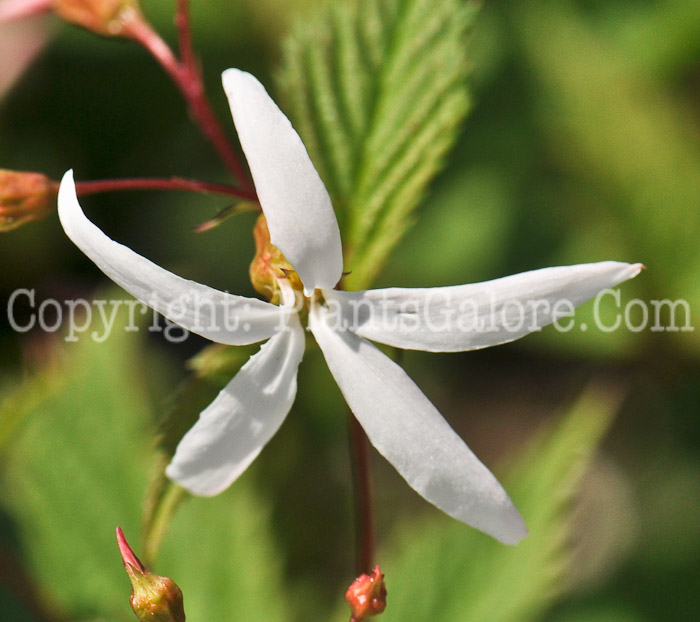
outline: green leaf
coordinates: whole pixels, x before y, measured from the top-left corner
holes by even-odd
[[[524,622],[537,619],[552,603],[571,557],[566,545],[571,533],[571,503],[592,456],[619,406],[621,394],[612,388],[594,385],[556,426],[534,440],[511,467],[504,483],[531,532],[517,547],[507,547],[463,525],[444,518],[419,527],[411,525],[382,566],[387,578],[389,605],[384,616],[387,622],[411,619],[428,619],[438,622],[484,622]]]
[[[609,229],[625,230],[631,260],[644,262],[649,269],[636,287],[645,287],[648,294],[659,299],[686,300],[690,309],[697,308],[700,298],[697,282],[700,275],[700,260],[697,250],[700,227],[700,212],[697,208],[700,194],[700,146],[695,132],[691,131],[693,112],[681,103],[674,85],[658,79],[644,62],[646,54],[636,55],[616,41],[616,37],[594,28],[588,15],[569,2],[557,3],[556,10],[547,2],[520,4],[514,19],[522,56],[527,61],[537,85],[532,90],[538,97],[539,122],[547,133],[558,166],[602,191],[602,205],[596,229],[588,235],[580,228],[572,229],[571,244],[579,248],[584,244],[596,251]],[[686,347],[697,348],[697,334],[689,320],[684,331],[672,331],[670,336]],[[677,312],[677,320],[682,326],[689,314]],[[644,46],[651,50],[653,42],[645,39]],[[657,31],[661,26],[655,21],[653,27]],[[681,10],[675,17],[684,19]]]
[[[275,543],[270,522],[270,507],[252,488],[252,478],[243,476],[228,492],[211,499],[190,499],[179,510],[159,557],[159,566],[175,580],[183,591],[188,619],[194,621],[217,620],[249,620],[257,622],[277,622],[291,618],[291,608],[282,581],[282,565],[284,557]]]
[[[283,67],[279,81],[289,113],[334,199],[346,246],[347,285],[353,288],[367,287],[411,223],[411,214],[426,192],[427,185],[438,171],[470,104],[465,82],[468,71],[465,34],[476,13],[475,5],[457,0],[348,0],[331,4],[299,23],[286,43]]]
[[[105,615],[111,620],[127,620],[131,614],[128,605],[130,588],[116,549],[115,526],[121,525],[128,531],[135,532],[147,478],[152,433],[148,406],[134,333],[125,331],[127,311],[118,315],[111,337],[103,343],[94,342],[87,331],[78,343],[66,345],[65,357],[57,372],[61,386],[54,391],[51,399],[36,403],[30,389],[45,390],[45,373],[28,380],[23,392],[27,397],[27,414],[23,427],[6,450],[1,489],[4,509],[19,527],[21,547],[29,571],[55,606],[75,617]]]
[[[128,603],[130,588],[116,545],[115,526],[121,525],[129,538],[138,533],[139,517],[148,478],[152,470],[154,432],[145,382],[161,377],[152,359],[145,355],[135,332],[127,332],[128,309],[122,304],[109,339],[98,344],[86,336],[70,346],[57,372],[60,382],[49,400],[35,401],[31,388],[43,389],[47,382],[41,373],[16,394],[27,398],[27,419],[5,450],[0,490],[1,510],[18,528],[20,555],[51,611],[60,619],[125,621],[134,619]],[[174,579],[183,590],[188,620],[250,619],[262,622],[286,619],[290,609],[281,583],[281,557],[273,542],[268,505],[252,486],[252,478],[243,478],[229,492],[212,500],[191,500],[183,505],[173,523],[171,535],[163,544],[163,556],[152,570]],[[224,352],[212,351],[200,361],[208,369],[220,370],[236,362]],[[179,502],[178,489],[166,488],[171,491],[162,500],[163,512]]]
[[[31,380],[23,383],[18,387],[10,389],[10,395],[4,397],[0,405],[0,457],[32,412],[36,411],[39,406],[51,398],[61,388],[63,380],[57,369],[50,365],[33,376]]]

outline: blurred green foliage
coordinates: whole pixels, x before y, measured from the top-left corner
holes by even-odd
[[[23,558],[45,601],[45,607],[63,619],[128,620],[132,615],[127,605],[130,589],[115,550],[114,526],[121,524],[127,533],[138,534],[143,495],[152,466],[154,429],[144,379],[152,379],[155,360],[142,360],[136,335],[125,330],[129,317],[124,307],[115,326],[115,336],[100,344],[86,338],[60,357],[60,375],[64,382],[51,398],[32,408],[17,441],[8,449],[2,479],[2,498],[13,500],[8,510],[22,543]],[[280,581],[280,564],[269,529],[269,504],[259,499],[244,481],[234,494],[197,504],[186,504],[178,516],[158,567],[175,577],[185,593],[189,619],[228,619],[232,612],[243,618],[270,621],[283,619],[287,609]],[[44,379],[39,376],[34,387],[30,381],[22,390],[30,403],[36,390],[43,391]],[[227,541],[231,554],[222,554],[221,540]],[[196,559],[182,553],[184,549],[197,549]],[[268,590],[279,594],[275,599],[268,599]]]
[[[416,537],[416,525],[406,524],[404,533],[392,550],[390,561],[396,575],[393,586],[397,596],[385,618],[389,620],[403,620],[413,617],[425,619],[480,621],[490,619],[517,622],[540,619],[561,591],[561,572],[573,563],[568,544],[573,524],[562,519],[578,490],[593,453],[617,412],[621,397],[615,388],[596,385],[590,387],[554,429],[543,431],[511,465],[503,481],[530,529],[530,536],[514,549],[509,549],[472,530],[465,530],[453,521],[448,525],[435,521],[426,525],[420,537]]]
[[[416,224],[388,257],[379,285],[428,286],[476,281],[543,266],[611,259],[645,262],[649,270],[622,288],[621,310],[633,299],[687,299],[693,331],[597,330],[591,304],[579,312],[574,330],[563,334],[553,329],[492,351],[442,356],[407,353],[404,366],[489,466],[518,452],[532,432],[568,408],[593,377],[612,379],[626,396],[596,468],[583,477],[571,448],[587,454],[617,407],[614,399],[573,411],[546,445],[539,435],[507,481],[533,530],[522,549],[501,548],[423,505],[380,460],[375,460],[382,564],[389,590],[388,619],[404,619],[413,611],[442,622],[467,619],[487,606],[493,620],[508,620],[508,608],[519,598],[521,614],[555,622],[691,620],[700,613],[700,488],[700,374],[697,355],[700,301],[700,6],[699,0],[556,1],[484,2],[465,49],[472,64],[471,112],[443,171],[416,212]],[[64,343],[35,332],[20,336],[7,328],[0,335],[0,611],[14,622],[47,620],[51,610],[71,620],[129,620],[127,583],[112,534],[120,523],[134,543],[155,454],[154,434],[186,361],[203,345],[192,339],[177,347],[157,338],[118,331],[105,343]],[[154,568],[181,584],[190,620],[344,619],[336,600],[352,577],[352,526],[343,403],[317,353],[309,352],[301,371],[299,399],[285,426],[239,483],[216,500],[188,500],[178,513]],[[168,78],[137,48],[54,23],[55,39],[0,103],[0,167],[44,172],[56,178],[72,166],[80,179],[174,174],[226,182],[225,172],[191,124]],[[91,217],[115,238],[184,276],[239,293],[253,295],[246,269],[253,252],[251,215],[239,215],[207,234],[193,235],[190,229],[226,206],[221,199],[164,193],[122,193],[85,199]],[[193,2],[194,35],[213,103],[226,123],[228,115],[218,76],[229,65],[251,70],[269,85],[282,64],[283,39],[295,19],[305,20],[323,0],[241,0],[222,2]],[[17,287],[36,288],[38,300],[89,295],[105,280],[67,240],[54,216],[0,238],[0,300],[6,301]],[[173,42],[171,3],[145,2],[145,11]],[[498,600],[484,582],[491,576],[514,576],[519,581]],[[606,322],[618,313],[610,298],[603,311]],[[431,570],[421,577],[408,572],[423,564]],[[629,316],[636,325],[643,320],[639,306]],[[567,487],[584,477],[579,495]]]

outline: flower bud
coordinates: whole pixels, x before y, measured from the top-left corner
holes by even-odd
[[[136,556],[128,544],[120,527],[117,527],[117,539],[123,562],[132,585],[132,593],[130,599],[131,606],[138,619],[142,622],[185,622],[185,617],[182,592],[172,579],[155,575],[147,570]]]
[[[279,249],[271,244],[269,231],[265,217],[262,213],[257,221],[253,232],[256,246],[256,253],[249,270],[251,281],[255,289],[274,304],[279,304],[280,292],[278,280],[287,278],[291,286],[296,291],[303,291],[303,286],[298,275]]]
[[[351,585],[346,592],[345,598],[351,609],[351,617],[350,622],[360,622],[366,618],[374,616],[383,612],[386,607],[386,600],[387,592],[384,581],[384,576],[377,565],[370,575],[364,574],[360,575]]]
[[[138,0],[54,0],[54,12],[65,20],[83,27],[91,31],[104,36],[127,36],[127,32],[133,23],[145,21],[138,5]]]
[[[13,171],[0,169],[0,231],[6,232],[14,229],[30,221],[42,219],[49,212],[52,206],[52,201],[56,193],[56,186],[47,176],[38,173]]]

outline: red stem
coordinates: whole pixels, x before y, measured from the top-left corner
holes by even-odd
[[[218,194],[253,201],[257,200],[254,193],[229,185],[211,183],[174,177],[172,178],[139,178],[104,180],[77,182],[75,187],[79,196],[113,191],[134,190],[161,190],[188,191],[202,193]]]
[[[194,74],[195,73],[199,75],[199,71],[195,62],[191,33],[189,15],[189,5],[188,0],[177,0],[177,12],[175,20],[178,31],[180,56],[185,69]]]
[[[195,65],[192,50],[186,0],[179,0],[177,20],[183,56],[183,63],[178,62],[168,45],[163,40],[145,20],[134,20],[126,24],[124,33],[143,46],[166,71],[187,102],[191,115],[203,133],[212,144],[242,190],[248,194],[254,193],[254,189],[244,168],[228,140],[215,115],[206,96],[201,76]]]
[[[353,481],[355,492],[356,535],[356,574],[369,573],[373,567],[375,542],[374,518],[371,477],[370,473],[370,455],[369,442],[365,432],[353,414],[349,412],[351,461],[353,469]]]

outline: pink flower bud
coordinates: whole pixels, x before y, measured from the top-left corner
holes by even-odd
[[[131,606],[138,619],[142,622],[185,622],[185,617],[182,592],[172,579],[156,575],[147,570],[136,556],[126,540],[121,528],[117,527],[117,539],[123,562],[132,585],[132,593],[130,599]]]
[[[6,232],[17,228],[27,222],[43,218],[52,209],[52,202],[56,193],[56,185],[46,176],[38,173],[13,171],[0,169],[0,231]]]
[[[346,592],[345,598],[351,609],[351,617],[350,622],[360,622],[366,618],[380,614],[385,610],[387,592],[384,581],[384,576],[377,565],[370,575],[364,574],[360,575],[351,585]]]

